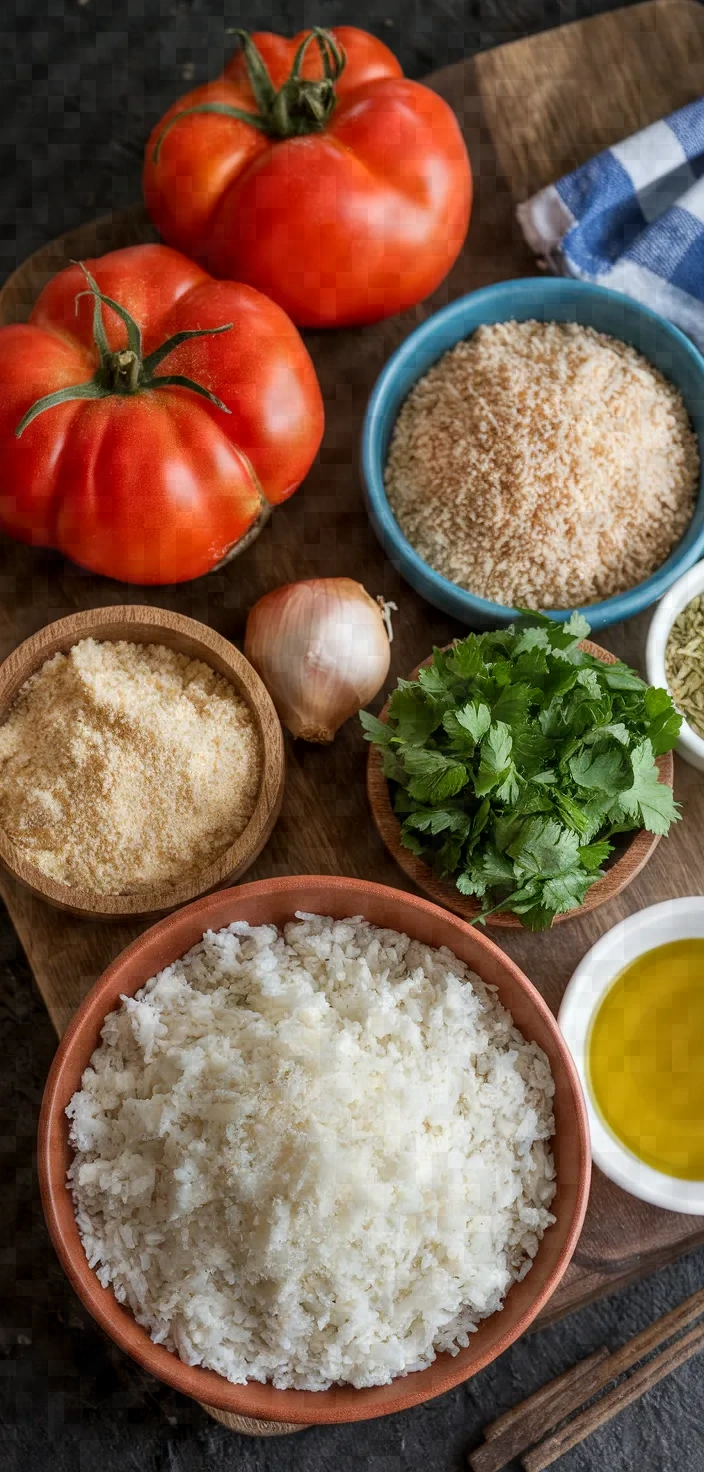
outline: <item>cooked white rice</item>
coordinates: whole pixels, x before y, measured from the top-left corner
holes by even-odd
[[[493,992],[455,956],[355,918],[341,921],[303,913],[283,931],[239,922],[204,939],[106,1018],[99,1045],[68,1108],[75,1157],[68,1175],[88,1262],[157,1342],[237,1383],[269,1380],[278,1388],[324,1389],[336,1381],[371,1387],[430,1364],[438,1351],[464,1347],[477,1322],[500,1308],[511,1282],[527,1272],[548,1224],[555,1185],[551,1151],[553,1082],[546,1054],[523,1038]]]

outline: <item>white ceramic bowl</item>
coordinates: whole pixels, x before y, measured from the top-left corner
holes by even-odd
[[[666,593],[657,606],[649,628],[646,650],[646,667],[649,683],[654,686],[667,688],[665,665],[665,652],[671,628],[676,618],[693,598],[704,592],[704,561],[700,561],[687,571]],[[682,726],[676,750],[689,764],[704,771],[704,741],[685,720]]]
[[[558,1018],[558,1023],[576,1064],[587,1103],[594,1163],[613,1181],[628,1192],[659,1207],[689,1214],[704,1214],[704,1181],[690,1181],[669,1176],[645,1164],[611,1132],[596,1109],[588,1076],[588,1044],[591,1022],[602,999],[612,983],[628,964],[647,951],[674,941],[690,938],[704,938],[704,895],[668,900],[635,913],[614,927],[593,946],[576,969],[564,995]]]

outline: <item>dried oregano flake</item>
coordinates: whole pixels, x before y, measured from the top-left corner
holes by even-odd
[[[704,595],[699,595],[692,600],[674,621],[668,640],[665,659],[667,682],[674,701],[696,733],[704,739]]]

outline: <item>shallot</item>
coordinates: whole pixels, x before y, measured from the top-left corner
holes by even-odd
[[[329,743],[341,725],[376,696],[388,673],[390,658],[390,610],[396,605],[373,599],[359,583],[345,576],[304,581],[281,586],[260,599],[250,611],[245,632],[245,653],[269,690],[281,719],[295,737],[318,743]]]

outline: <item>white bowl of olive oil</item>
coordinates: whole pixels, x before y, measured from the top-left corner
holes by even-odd
[[[629,1193],[660,1207],[684,1213],[704,1214],[704,896],[670,899],[636,913],[611,929],[584,957],[567,987],[557,1020],[577,1066],[588,1106],[594,1164]]]

